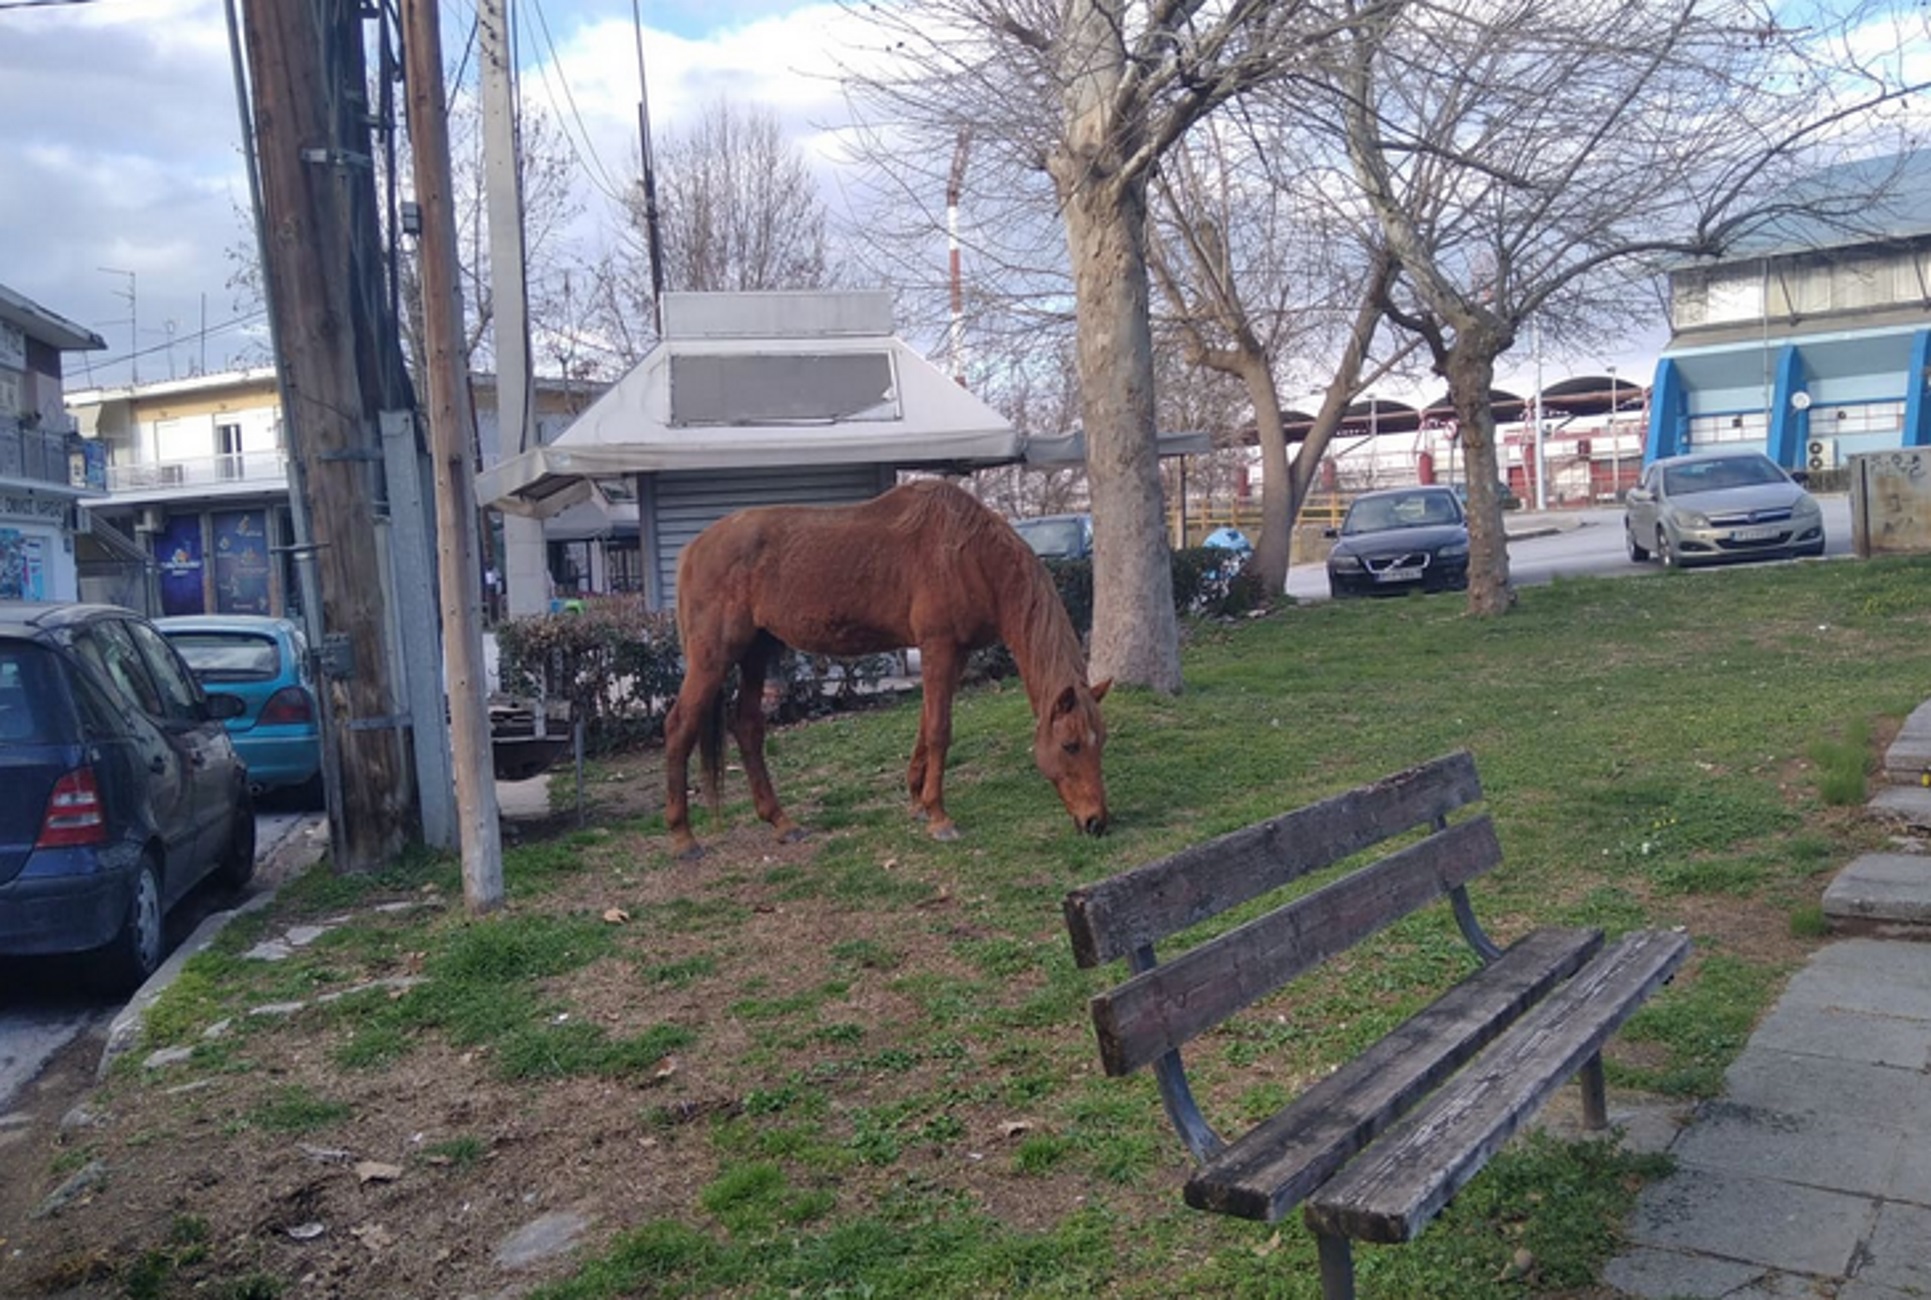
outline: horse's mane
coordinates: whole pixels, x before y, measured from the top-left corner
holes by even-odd
[[[950,552],[945,559],[978,563],[1001,600],[1002,635],[1007,638],[1037,711],[1045,694],[1071,682],[1086,682],[1086,655],[1046,565],[1002,518],[964,490],[938,481],[932,488],[912,493],[910,506],[892,525],[909,545],[915,538]]]

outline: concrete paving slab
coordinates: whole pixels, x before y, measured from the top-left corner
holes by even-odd
[[[1835,1300],[1923,1300],[1923,1293],[1913,1294],[1852,1278],[1835,1292]]]
[[[1877,1212],[1869,1198],[1711,1170],[1684,1167],[1642,1192],[1628,1230],[1632,1243],[1641,1247],[1703,1254],[1734,1262],[1823,1277],[1845,1277]]]
[[[1884,819],[1916,828],[1931,829],[1931,787],[1920,785],[1893,784],[1882,787],[1866,806],[1872,813]]]
[[[1913,709],[1887,751],[1883,765],[1887,778],[1898,783],[1916,783],[1922,780],[1926,772],[1931,772],[1931,700]]]
[[[1890,1287],[1916,1296],[1931,1293],[1931,1210],[1924,1207],[1887,1204],[1880,1211],[1866,1248],[1865,1257],[1856,1270],[1856,1279],[1869,1284]]]
[[[1815,1006],[1780,1003],[1757,1027],[1750,1044],[1768,1050],[1809,1054],[1913,1070],[1931,1069],[1931,1035],[1927,1034],[1927,1022],[1918,1019],[1875,1014],[1834,1005]]]
[[[1837,874],[1823,894],[1823,913],[1834,923],[1878,923],[1931,928],[1931,855],[1898,853],[1864,853]]]
[[[1914,1134],[1931,1133],[1931,1077],[1916,1071],[1813,1055],[1771,1051],[1749,1045],[1726,1074],[1725,1099],[1734,1103],[1795,1116],[1816,1115],[1851,1123],[1871,1122]]]
[[[1903,1153],[1894,1178],[1885,1193],[1890,1200],[1931,1208],[1931,1140],[1920,1134],[1911,1149]],[[1925,1253],[1931,1258],[1931,1236],[1925,1239]]]
[[[1766,1272],[1759,1266],[1674,1251],[1641,1249],[1616,1258],[1604,1269],[1603,1280],[1620,1292],[1646,1300],[1673,1300],[1677,1297],[1727,1296],[1754,1281]]]
[[[1820,1300],[1824,1296],[1833,1294],[1830,1289],[1831,1284],[1812,1277],[1796,1274],[1771,1271],[1765,1273],[1748,1285],[1724,1295],[1723,1300]]]
[[[1853,940],[1832,943],[1818,950],[1793,980],[1792,987],[1800,991],[1813,974],[1849,972],[1868,983],[1880,984],[1891,982],[1921,983],[1931,976],[1931,948],[1869,940]]]
[[[1803,983],[1778,1005],[1835,1009],[1931,1025],[1931,983],[1913,982],[1917,978],[1899,971],[1897,963],[1884,962],[1865,967],[1809,968],[1799,973]],[[1885,946],[1931,954],[1931,945],[1883,940]]]
[[[1899,1163],[1916,1135],[1874,1123],[1841,1120],[1831,1115],[1795,1115],[1719,1100],[1703,1107],[1696,1122],[1678,1138],[1670,1153],[1682,1166],[1800,1182],[1808,1186],[1874,1196],[1884,1195],[1897,1179]]]

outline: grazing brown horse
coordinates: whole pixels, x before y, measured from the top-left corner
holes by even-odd
[[[922,660],[923,709],[907,776],[913,809],[937,840],[958,838],[942,799],[943,770],[951,737],[951,705],[969,652],[1002,639],[1013,653],[1036,718],[1033,757],[1083,832],[1103,833],[1109,819],[1100,762],[1106,731],[1098,706],[1111,682],[1088,686],[1085,655],[1047,569],[1005,521],[951,483],[928,479],[899,486],[864,504],[845,507],[780,506],[745,509],[710,526],[683,551],[678,567],[677,622],[687,671],[666,722],[667,822],[677,857],[702,853],[689,828],[688,763],[693,746],[700,748],[707,796],[715,818],[719,804],[722,695],[729,668],[736,663],[741,677],[731,721],[758,814],[785,840],[802,834],[778,803],[764,758],[763,684],[774,656],[785,646],[823,655],[852,656],[917,646]]]

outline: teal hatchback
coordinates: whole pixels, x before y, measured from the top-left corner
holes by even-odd
[[[230,739],[247,768],[251,789],[258,793],[288,790],[312,807],[321,804],[321,746],[317,704],[310,677],[306,639],[300,627],[290,619],[250,615],[188,615],[155,619],[155,626],[173,644],[203,688],[241,696],[247,711],[227,721]]]

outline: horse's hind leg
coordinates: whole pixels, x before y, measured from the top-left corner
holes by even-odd
[[[770,666],[781,651],[777,643],[767,636],[760,636],[739,662],[740,682],[732,724],[757,814],[771,826],[780,840],[791,841],[802,838],[804,832],[781,808],[769,773],[764,754],[766,725],[763,709],[763,690]]]
[[[688,769],[690,756],[699,741],[701,729],[712,724],[722,683],[717,675],[692,667],[687,672],[677,697],[667,714],[665,723],[666,825],[672,840],[672,855],[683,860],[700,857],[703,851],[689,828]]]

